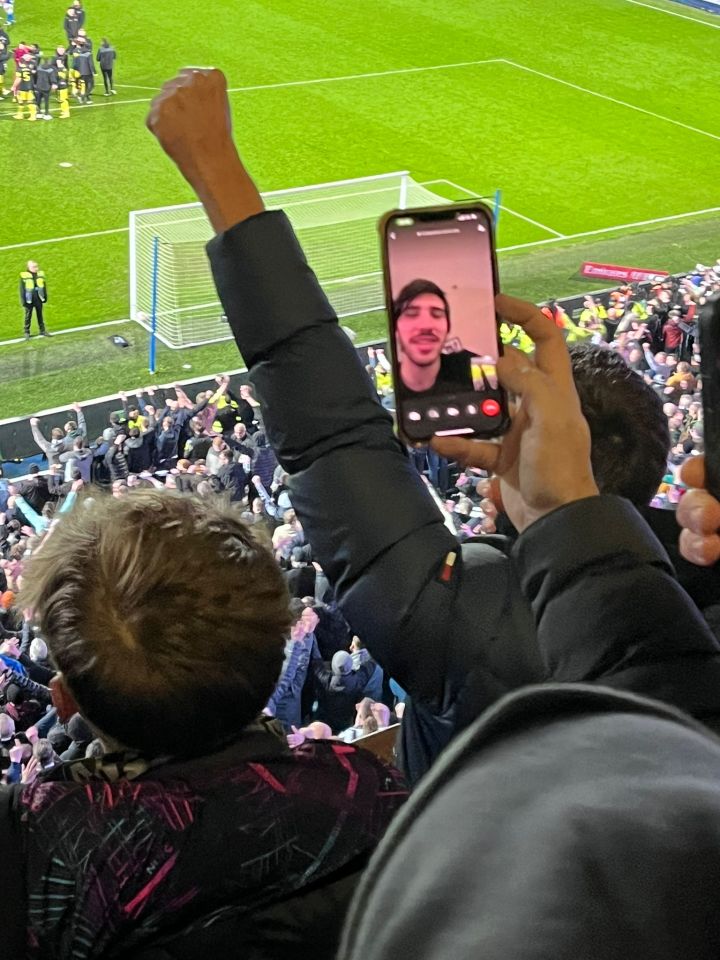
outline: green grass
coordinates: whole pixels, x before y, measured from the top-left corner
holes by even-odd
[[[0,145],[3,157],[15,164],[4,193],[0,239],[0,341],[22,331],[16,276],[29,256],[37,258],[49,277],[48,323],[54,331],[128,316],[128,238],[124,232],[35,246],[33,241],[127,227],[128,210],[193,200],[189,189],[143,127],[151,91],[124,85],[156,88],[185,63],[211,63],[225,68],[231,88],[499,58],[613,98],[606,100],[504,62],[448,69],[234,93],[231,97],[236,137],[249,167],[265,190],[408,169],[418,181],[445,178],[483,195],[502,187],[505,205],[565,236],[720,206],[716,174],[720,127],[716,104],[720,80],[720,31],[619,0],[455,0],[366,0],[352,8],[338,0],[274,0],[273,4],[212,0],[197,9],[175,0],[131,8],[108,0],[92,0],[86,28],[96,42],[107,34],[119,48],[118,97],[75,110],[68,122],[17,123],[7,100],[0,108]],[[507,291],[534,299],[582,291],[589,283],[576,279],[579,262],[591,258],[673,271],[720,255],[720,229],[711,215],[544,245],[553,233],[506,212],[500,221],[499,247],[538,244],[501,255],[501,274]],[[17,415],[146,383],[146,335],[136,324],[119,328],[133,343],[125,352],[107,343],[113,328],[0,347],[0,416]],[[232,344],[178,351],[160,349],[157,379],[164,382],[241,365]],[[61,14],[38,0],[25,0],[13,39],[36,39],[49,50],[61,39]],[[364,340],[382,334],[382,317],[370,316],[349,321]],[[618,104],[619,100],[705,132],[699,133]],[[719,22],[710,15],[685,10],[699,21]],[[679,9],[667,0],[651,0],[658,8]]]

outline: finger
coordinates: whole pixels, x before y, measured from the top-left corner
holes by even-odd
[[[534,363],[533,355],[526,353],[511,345],[509,345],[504,347],[503,356],[505,358],[513,358],[518,361],[522,361],[529,362],[530,364]]]
[[[703,456],[694,456],[686,460],[683,464],[680,471],[680,478],[684,484],[690,487],[697,488],[704,488],[706,485],[706,477]]]
[[[706,567],[714,564],[720,561],[720,536],[716,535],[710,536],[703,536],[685,529],[681,533],[679,543],[681,553],[684,558],[695,565]]]
[[[572,373],[568,351],[563,337],[559,329],[552,320],[548,319],[534,304],[499,293],[496,298],[496,308],[501,317],[510,322],[521,326],[535,343],[535,362],[540,369],[552,376],[556,383],[568,384],[572,382]]]
[[[520,352],[519,356],[515,353],[499,358],[497,368],[499,382],[504,388],[517,396],[540,401],[542,394],[548,392],[548,377],[540,371],[526,355]]]
[[[296,726],[294,725],[291,726],[292,731],[294,734],[298,734],[299,732]]]
[[[481,468],[493,472],[501,454],[501,445],[480,441],[475,441],[454,437],[442,437],[434,436],[431,441],[432,448],[442,456],[460,463]]]
[[[703,489],[691,489],[682,497],[678,506],[676,515],[678,524],[696,534],[705,535],[715,534],[720,530],[720,503]]]

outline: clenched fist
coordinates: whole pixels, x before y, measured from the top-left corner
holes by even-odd
[[[164,84],[159,95],[153,100],[146,123],[164,150],[191,183],[198,172],[225,151],[234,152],[226,78],[220,70],[185,68],[173,79]]]
[[[148,128],[158,140],[161,146],[196,192],[216,232],[222,232],[238,222],[262,211],[265,207],[257,190],[243,166],[232,139],[232,126],[226,79],[223,73],[216,69],[186,68],[163,86],[159,95],[153,100],[146,122]]]

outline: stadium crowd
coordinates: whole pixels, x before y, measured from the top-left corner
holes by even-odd
[[[13,118],[20,120],[51,120],[50,104],[53,93],[59,119],[70,118],[70,97],[82,105],[91,104],[99,65],[103,80],[105,97],[117,94],[114,85],[114,73],[117,51],[106,37],[97,48],[85,29],[86,13],[82,0],[73,0],[64,17],[62,25],[66,39],[49,54],[44,53],[38,43],[28,43],[21,39],[13,48],[7,30],[0,26],[0,98],[10,97],[18,106]],[[9,83],[8,67],[13,67],[14,75]],[[12,27],[15,23],[8,18],[7,25]]]
[[[101,436],[90,438],[79,403],[66,423],[30,425],[50,468],[18,483],[0,479],[1,713],[0,913],[8,956],[181,958],[212,949],[263,957],[389,958],[403,951],[421,958],[515,957],[712,957],[720,941],[711,901],[720,840],[715,730],[720,729],[720,505],[702,490],[702,404],[694,326],[697,305],[720,288],[720,262],[642,291],[620,288],[604,303],[590,296],[576,319],[554,302],[541,309],[504,297],[497,301],[509,350],[498,371],[526,408],[501,446],[447,438],[409,456],[392,432],[392,373],[381,348],[369,351],[364,365],[339,326],[282,213],[267,212],[231,144],[222,74],[195,70],[168,84],[151,112],[150,129],[196,190],[218,235],[207,248],[219,294],[251,378],[235,390],[226,375],[193,399],[179,385],[122,395]],[[398,734],[396,769],[368,750],[386,730]],[[705,565],[681,560],[675,508],[687,556]]]

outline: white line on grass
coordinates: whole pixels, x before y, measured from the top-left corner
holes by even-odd
[[[516,211],[501,203],[499,208],[514,216],[531,224],[553,235],[558,238],[566,238],[564,234]],[[424,186],[437,183],[444,183],[472,197],[479,197],[477,193],[466,188],[452,181],[445,178],[424,182]],[[490,196],[484,199],[490,201]]]
[[[716,29],[720,29],[720,24],[710,22],[700,18],[694,17],[674,11],[659,7],[637,0],[627,0],[627,2],[659,12],[670,15],[702,25]]]
[[[145,90],[153,92],[159,92],[160,88],[156,86],[152,86],[132,84],[115,84],[115,88],[122,89],[138,89]]]
[[[81,239],[113,234],[128,231],[129,227],[122,227],[65,236],[63,237],[44,239],[35,241],[23,242],[0,247],[0,253],[11,250],[24,248],[30,246],[35,246]]]
[[[511,60],[503,60],[503,62],[511,66],[563,85],[581,92],[586,93],[607,101],[627,108],[710,138],[720,141],[720,136],[671,118],[599,92],[559,78]]]
[[[499,248],[498,253],[567,241],[573,241],[582,238],[601,235],[628,229],[668,222],[707,214],[720,212],[720,207],[714,207],[672,215],[588,231],[582,232],[561,237],[557,237]]]
[[[129,318],[119,319],[106,321],[53,331],[52,336],[55,337],[65,334],[81,332],[102,328],[108,326],[125,324],[133,322]],[[0,347],[24,342],[25,338],[23,336],[16,338],[0,341]]]
[[[470,67],[496,63],[506,61],[497,58],[442,64],[377,71],[348,75],[314,78],[310,79],[241,86],[227,89],[229,94],[298,87],[401,75]],[[76,109],[84,109],[150,102],[153,98],[125,99],[111,99],[82,105]]]
[[[516,217],[529,223],[545,231],[553,234],[558,238],[565,238],[564,234],[549,227],[510,208],[504,204],[500,204],[500,209],[505,211]]]

